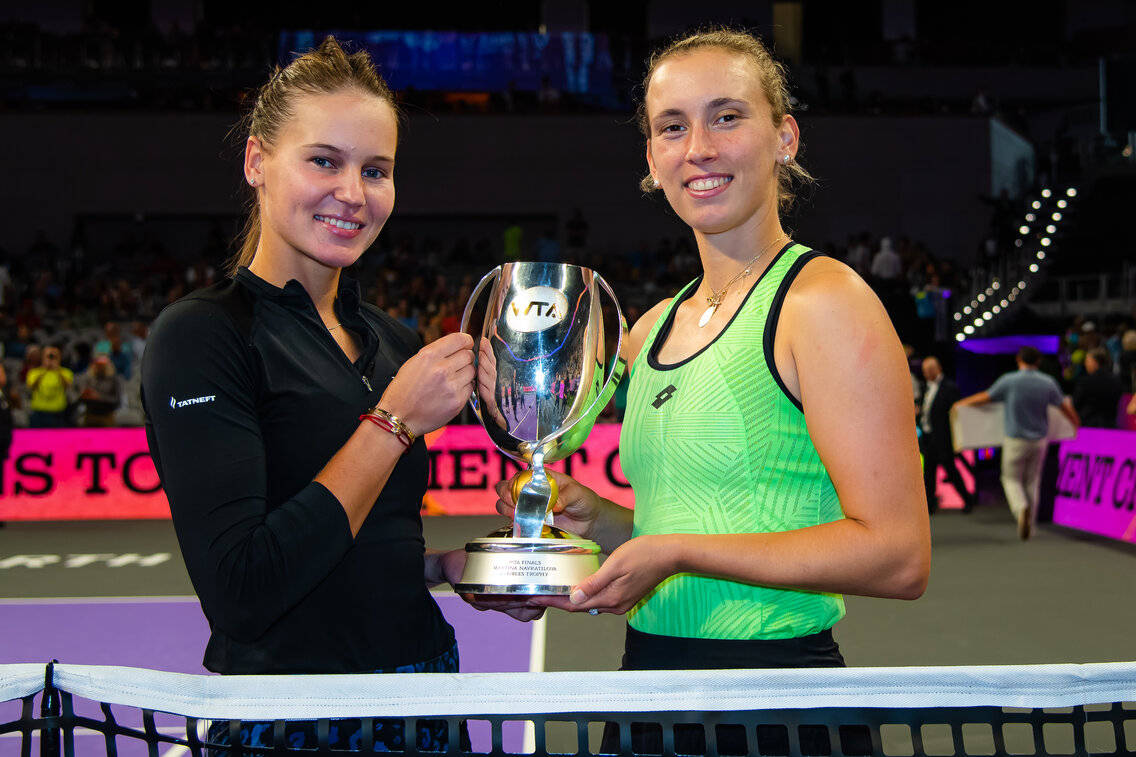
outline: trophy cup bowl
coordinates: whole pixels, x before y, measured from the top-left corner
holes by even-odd
[[[513,497],[516,507],[512,524],[466,544],[467,560],[461,581],[454,588],[460,593],[500,595],[564,595],[599,567],[599,545],[552,525],[552,509],[558,495],[555,481],[544,468],[545,464],[562,460],[581,446],[625,371],[626,362],[620,353],[627,326],[612,289],[600,275],[587,268],[567,264],[515,262],[493,268],[475,287],[463,313],[462,330],[473,335],[477,348],[477,386],[469,404],[499,451],[531,468],[514,480]],[[601,287],[615,304],[618,329],[616,358],[606,379]],[[470,318],[480,293],[493,282],[480,332],[468,332]]]

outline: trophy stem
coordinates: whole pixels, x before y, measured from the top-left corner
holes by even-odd
[[[514,536],[518,538],[540,538],[546,520],[546,516],[553,503],[554,493],[544,466],[544,451],[538,451],[532,455],[531,477],[525,483],[516,497],[514,517]]]

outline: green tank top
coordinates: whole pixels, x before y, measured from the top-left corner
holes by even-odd
[[[656,356],[671,327],[677,306],[697,289],[697,279],[676,296],[650,331],[633,366],[620,442],[621,467],[635,490],[634,536],[653,534],[716,534],[790,531],[843,518],[836,491],[809,436],[801,407],[783,385],[773,363],[773,337],[783,296],[800,268],[818,254],[799,244],[784,248],[752,287],[733,319],[712,343],[678,364],[662,365]],[[629,624],[641,632],[682,637],[725,639],[771,639],[799,637],[831,628],[845,613],[842,595],[766,587],[684,572],[665,579],[629,612]]]

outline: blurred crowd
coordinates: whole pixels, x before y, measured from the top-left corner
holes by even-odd
[[[1109,318],[1098,323],[1083,316],[1076,316],[1063,332],[1057,357],[1061,370],[1060,380],[1071,397],[1084,425],[1093,427],[1116,428],[1124,415],[1136,415],[1136,398],[1125,403],[1122,398],[1133,393],[1136,386],[1136,309],[1135,304],[1129,317]]]
[[[92,249],[80,224],[70,244],[61,249],[40,233],[29,250],[15,256],[0,249],[0,354],[4,371],[3,388],[17,427],[135,425],[142,420],[137,394],[139,368],[149,325],[163,307],[195,289],[222,279],[230,248],[221,222],[210,228],[196,255],[185,261],[170,253],[160,234],[145,226],[121,234],[117,241]],[[699,263],[693,241],[686,235],[622,245],[597,243],[589,233],[587,220],[577,209],[558,228],[553,222],[536,234],[511,222],[496,236],[443,238],[405,233],[386,234],[349,272],[360,284],[364,298],[395,316],[427,343],[459,329],[462,312],[477,281],[497,263],[513,260],[569,261],[601,271],[616,292],[628,323],[633,324],[641,313],[698,275]],[[860,273],[885,303],[902,338],[925,352],[948,342],[952,294],[963,284],[963,274],[949,261],[936,258],[923,243],[900,236],[894,240],[864,232],[822,248]],[[606,323],[615,324],[614,313],[607,313]]]

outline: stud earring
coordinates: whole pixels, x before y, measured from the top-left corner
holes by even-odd
[[[249,185],[255,188],[257,185],[256,180],[250,177],[247,180]]]
[[[653,176],[652,179],[652,184],[655,189],[659,189],[661,185],[658,179],[658,178]]]
[[[785,153],[782,157],[782,161],[783,165],[788,165],[792,159],[790,155]]]

